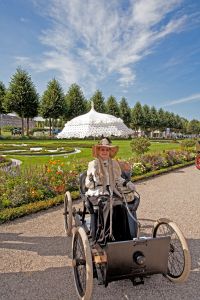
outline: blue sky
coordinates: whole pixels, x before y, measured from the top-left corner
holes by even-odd
[[[105,98],[113,94],[118,102],[123,96],[132,108],[136,101],[173,112],[190,120],[194,118],[200,120],[200,0],[101,0],[0,0],[0,79],[7,87],[11,77],[19,66],[28,71],[39,93],[42,94],[46,88],[48,81],[54,78],[58,79],[65,93],[73,82],[79,84],[87,98],[90,98],[96,89],[101,90]]]

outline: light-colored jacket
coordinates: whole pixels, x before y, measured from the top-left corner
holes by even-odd
[[[114,181],[112,184],[114,188],[114,192],[119,191],[119,187],[124,185],[123,184],[125,180],[125,179],[121,177],[121,173],[122,173],[119,163],[115,160],[113,160],[109,159],[106,163],[108,165],[104,166],[103,165],[104,171],[104,180],[103,180],[101,172],[101,168],[99,159],[96,159],[90,162],[89,162],[85,184],[88,189],[86,193],[87,195],[92,196],[96,196],[104,194],[110,194],[105,189],[106,185],[110,186],[111,184],[111,179],[109,175],[109,164],[112,164],[112,166]]]

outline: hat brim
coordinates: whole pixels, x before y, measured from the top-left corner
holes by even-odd
[[[98,157],[99,155],[99,150],[102,146],[103,147],[109,148],[109,155],[111,158],[115,157],[115,156],[117,153],[119,149],[119,147],[117,146],[100,145],[99,145],[95,145],[92,147],[92,151],[93,157]]]

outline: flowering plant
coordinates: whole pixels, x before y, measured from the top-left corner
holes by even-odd
[[[63,170],[64,163],[60,163],[62,162],[59,160],[50,160],[46,166],[46,175],[53,189],[57,191],[62,185],[64,191],[65,181],[65,173]]]
[[[139,175],[141,175],[145,173],[146,171],[145,167],[142,163],[138,162],[139,163],[134,163],[132,166],[132,171],[134,176]]]

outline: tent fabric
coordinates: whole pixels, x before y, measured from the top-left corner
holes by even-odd
[[[76,138],[95,137],[108,136],[127,137],[133,134],[133,130],[129,129],[123,122],[121,118],[117,118],[111,115],[102,113],[96,112],[93,106],[92,106],[91,110],[87,113],[74,118],[66,123],[64,128],[57,136],[57,138]]]

